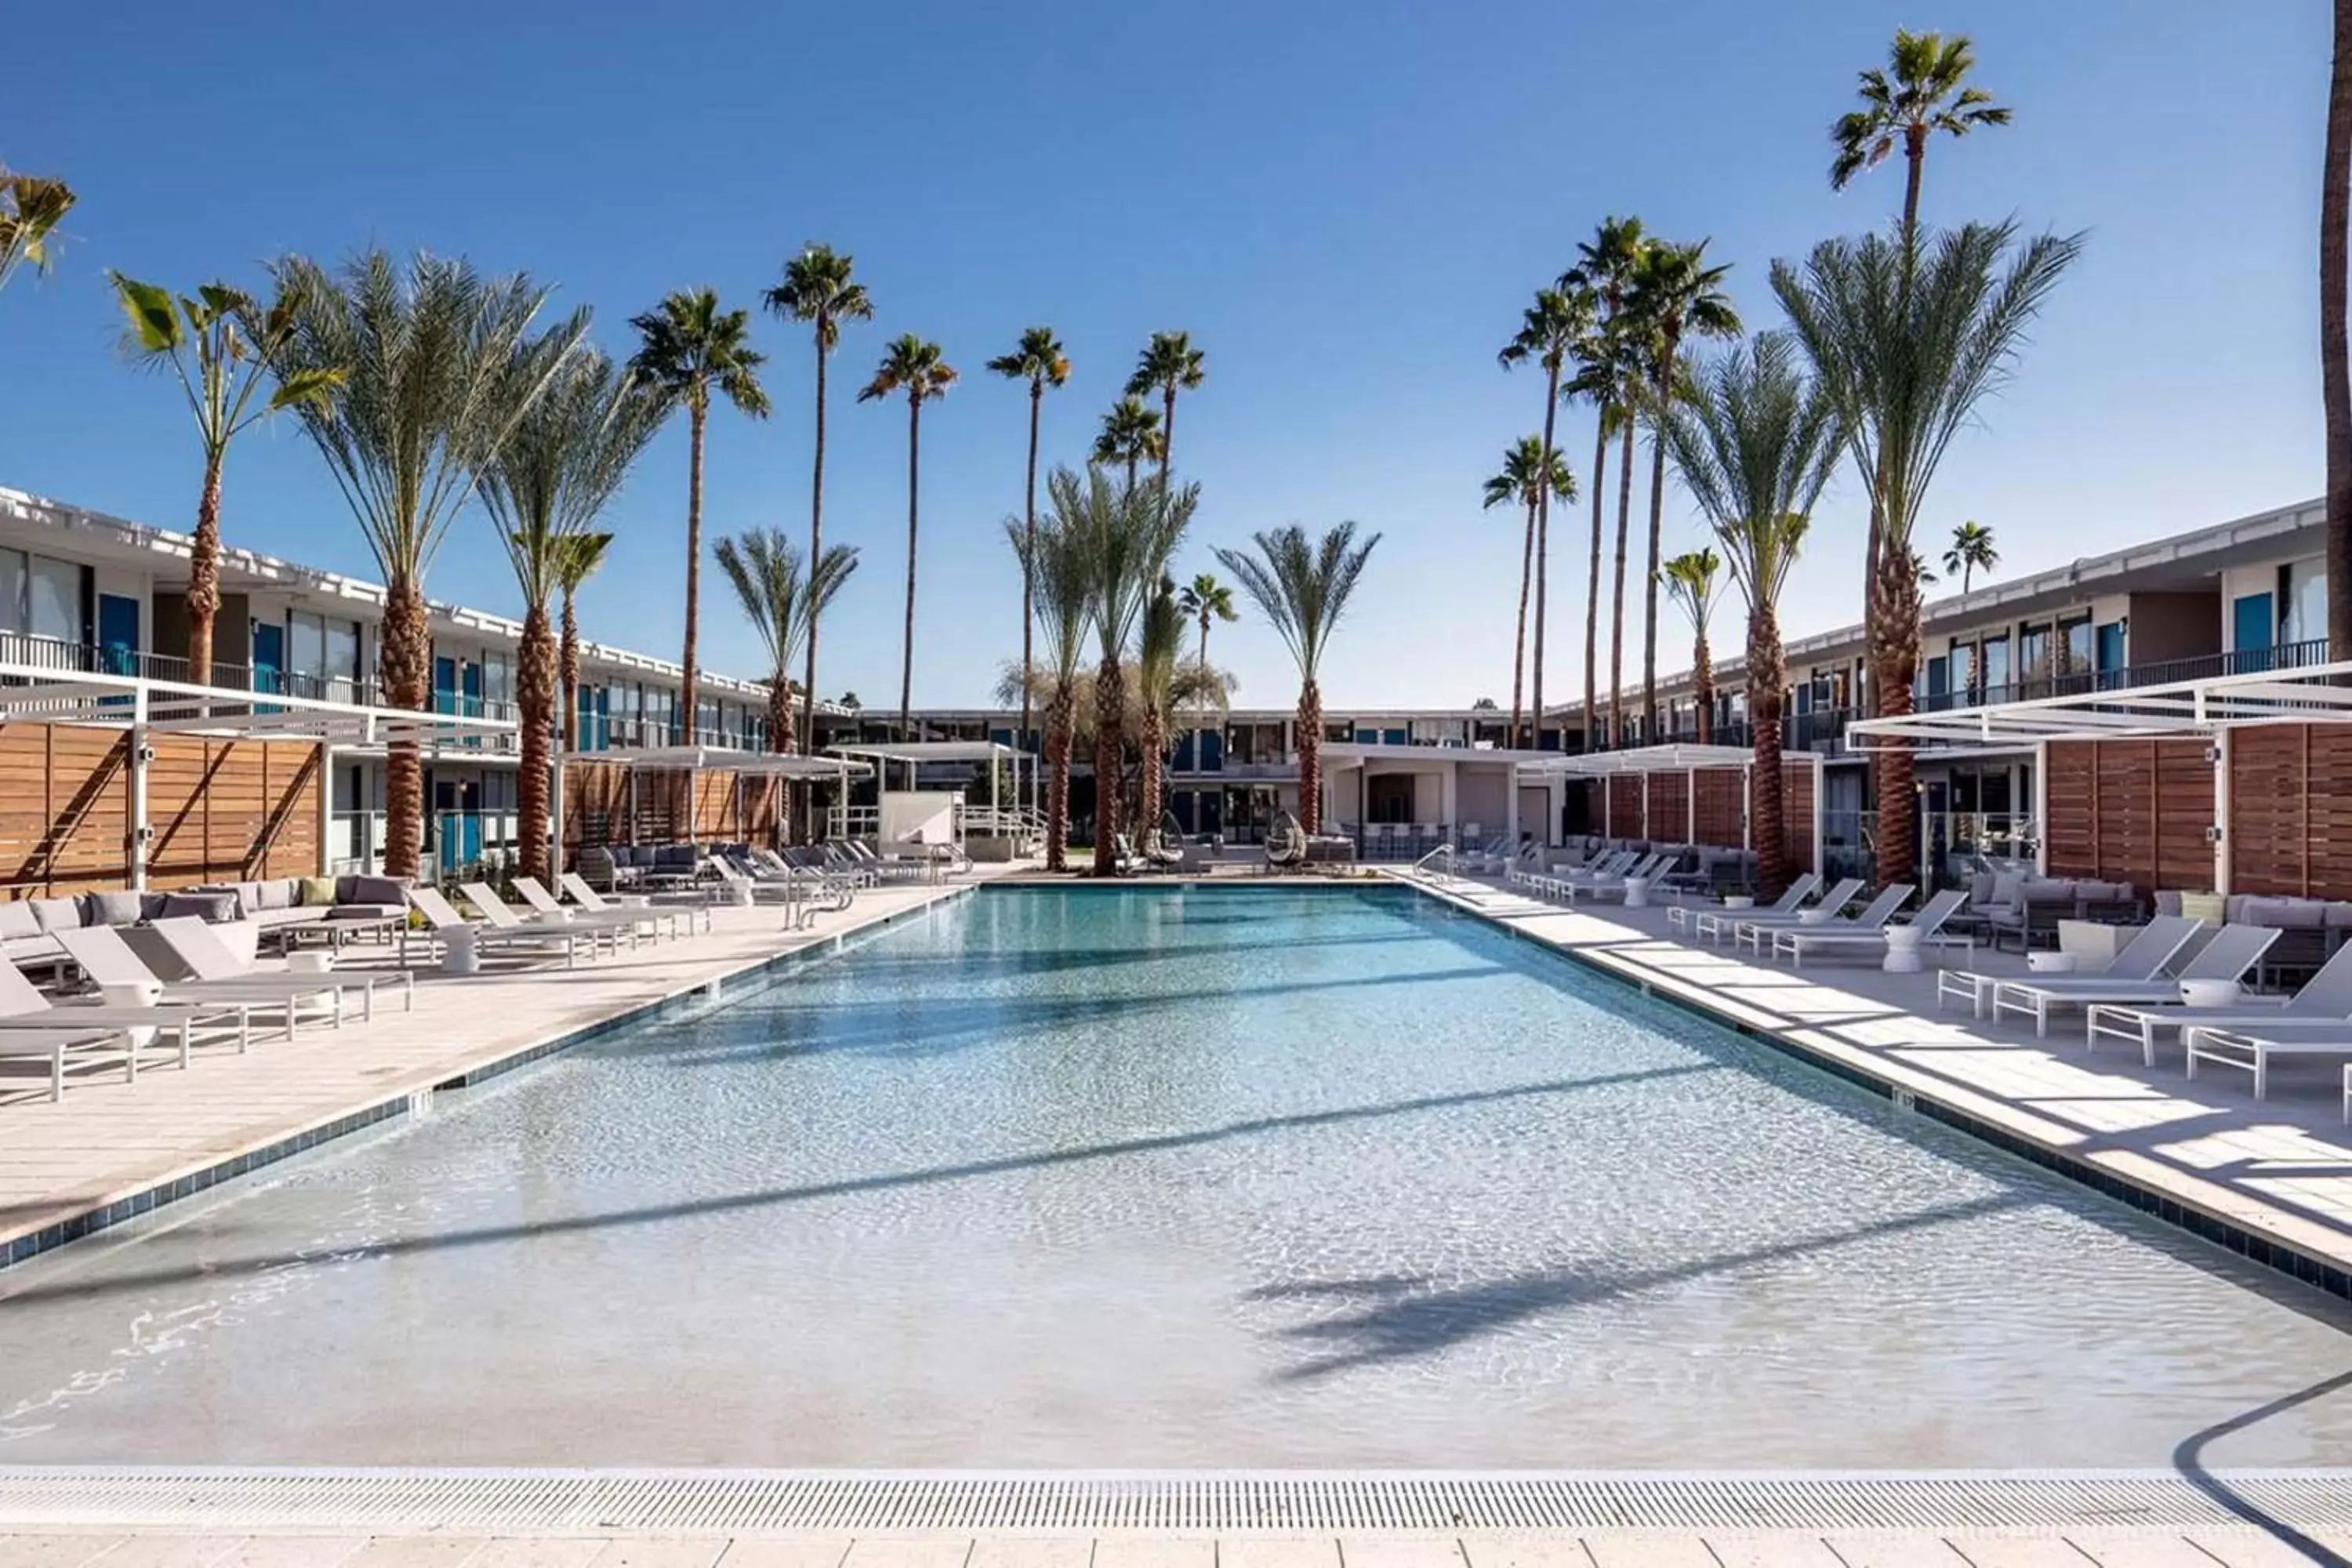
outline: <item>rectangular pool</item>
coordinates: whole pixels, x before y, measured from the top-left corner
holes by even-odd
[[[619,1034],[0,1276],[0,1462],[961,1468],[1772,1469],[2160,1465],[2200,1431],[2342,1373],[2352,1356],[2339,1304],[1421,897],[1400,889],[983,889],[702,1015]],[[2209,1465],[2352,1463],[2352,1394],[2303,1402],[2211,1446]]]

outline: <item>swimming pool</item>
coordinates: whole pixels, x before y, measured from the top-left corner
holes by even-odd
[[[2345,1370],[2347,1318],[2326,1299],[1408,891],[984,889],[703,1015],[623,1033],[0,1276],[0,1463],[74,1462],[1303,1468],[1899,1468],[2161,1464],[2191,1434]],[[2212,1465],[2352,1462],[2352,1397],[2304,1403],[2213,1447]]]

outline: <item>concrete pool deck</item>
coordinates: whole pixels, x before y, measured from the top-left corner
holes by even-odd
[[[134,1083],[115,1077],[70,1079],[64,1099],[54,1102],[23,1073],[0,1078],[0,1267],[36,1254],[341,1132],[404,1113],[436,1087],[484,1075],[587,1032],[955,897],[1004,868],[976,868],[973,874],[939,884],[866,889],[846,910],[822,912],[808,929],[790,930],[779,907],[717,909],[709,932],[643,944],[566,970],[561,963],[487,964],[479,974],[461,977],[419,969],[413,1012],[381,994],[373,1023],[308,1027],[292,1042],[273,1026],[257,1026],[253,1048],[240,1056],[232,1045],[199,1046],[188,1068],[144,1067]],[[357,947],[346,951],[355,969],[380,963]]]
[[[1857,956],[1789,967],[1670,935],[1668,906],[1588,905],[1572,910],[1479,879],[1396,879],[1661,995],[1777,1041],[1811,1059],[2075,1176],[2090,1178],[2126,1200],[2339,1296],[2352,1297],[2352,1131],[2341,1122],[2340,1060],[2275,1067],[2270,1098],[2256,1101],[2245,1075],[2185,1077],[2179,1046],[2164,1041],[2153,1069],[2120,1041],[2087,1052],[2079,1008],[2054,1015],[2048,1038],[2036,1038],[2030,1023],[1973,1018],[1962,1003],[1937,1011],[1936,972],[1895,975]],[[1944,955],[1950,966],[2023,978],[2022,957],[1981,950]]]

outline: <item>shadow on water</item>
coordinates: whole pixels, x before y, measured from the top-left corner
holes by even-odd
[[[2352,1568],[2352,1562],[2265,1510],[2204,1467],[2203,1451],[2212,1443],[2300,1406],[2352,1387],[2352,1372],[2346,1372],[2305,1387],[2192,1434],[2176,1447],[2171,1458],[2176,1470],[2217,1505],[2324,1568]]]
[[[1222,940],[1197,943],[1127,944],[1092,948],[1028,948],[976,957],[952,952],[929,954],[871,954],[858,958],[860,978],[940,976],[964,983],[976,978],[1004,978],[1107,968],[1130,963],[1216,955],[1235,951],[1244,944]],[[1285,950],[1432,942],[1430,934],[1417,932],[1382,935],[1285,937],[1279,945]],[[1201,922],[1184,921],[1171,926],[1170,930],[1180,934],[1185,925]]]
[[[1279,1382],[1316,1380],[1360,1366],[1433,1355],[1483,1334],[1540,1315],[1664,1288],[1706,1276],[1820,1253],[1878,1237],[2037,1206],[2042,1200],[2032,1193],[2006,1192],[1822,1235],[1702,1258],[1671,1267],[1621,1275],[1563,1269],[1526,1272],[1460,1287],[1434,1288],[1425,1277],[1392,1275],[1260,1287],[1244,1298],[1253,1300],[1341,1300],[1368,1302],[1355,1311],[1277,1331],[1278,1338],[1334,1347],[1278,1374]]]
[[[1247,1120],[1189,1131],[1145,1135],[1066,1149],[1045,1150],[959,1163],[588,1214],[393,1238],[336,1253],[341,1260],[393,1258],[525,1241],[539,1237],[648,1226],[703,1216],[759,1211],[829,1198],[971,1180],[1398,1117],[1625,1086],[1720,1070],[1716,1063],[1696,1062],[1580,1079],[1568,1079]],[[116,1298],[194,1280],[261,1272],[312,1259],[314,1255],[298,1251],[265,1251],[239,1258],[215,1258],[194,1264],[130,1270],[98,1278],[33,1282],[13,1290],[0,1275],[0,1304]]]

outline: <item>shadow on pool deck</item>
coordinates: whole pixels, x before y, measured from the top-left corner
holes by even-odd
[[[1701,1061],[1583,1079],[1560,1079],[1247,1120],[1196,1131],[1139,1136],[1068,1149],[1041,1151],[953,1164],[590,1214],[402,1237],[353,1247],[336,1256],[344,1260],[398,1257],[526,1241],[541,1237],[646,1226],[706,1215],[752,1211],[846,1195],[975,1179],[1388,1118],[1641,1083],[1724,1069],[1717,1061]],[[0,1304],[120,1297],[189,1280],[258,1272],[311,1259],[314,1253],[271,1251],[241,1257],[214,1256],[195,1264],[131,1270],[101,1278],[33,1281],[11,1289],[13,1275],[0,1276]]]

